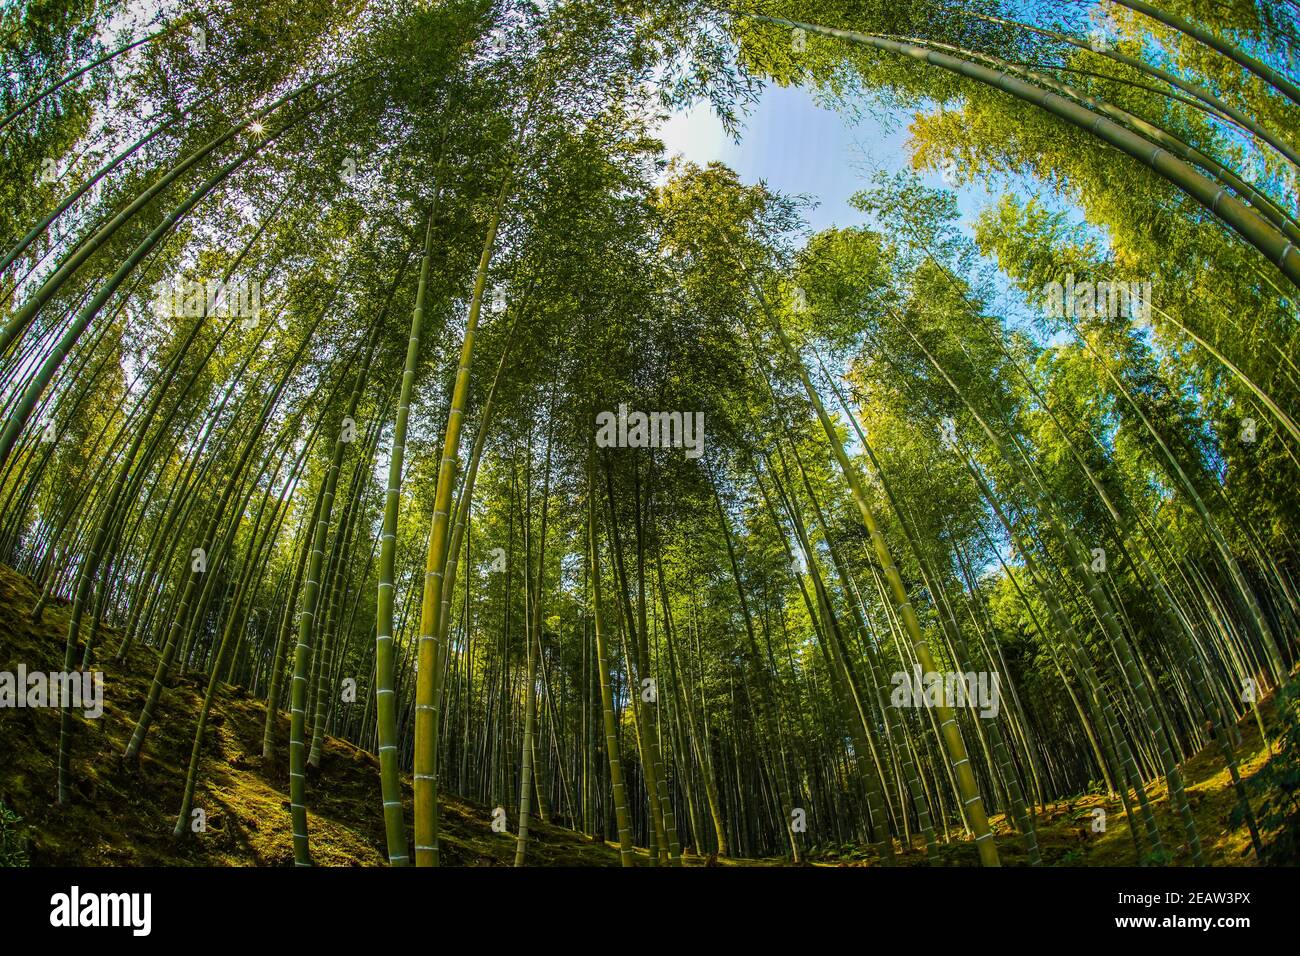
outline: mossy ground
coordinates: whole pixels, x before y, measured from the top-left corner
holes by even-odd
[[[278,715],[278,756],[267,765],[261,758],[265,705],[239,687],[224,687],[215,700],[206,737],[196,804],[206,812],[206,831],[177,840],[173,835],[205,682],[198,678],[179,678],[164,690],[137,769],[128,772],[119,761],[146,696],[157,657],[150,648],[133,649],[123,667],[110,660],[121,636],[110,630],[103,636],[95,667],[104,671],[104,714],[97,721],[77,718],[72,756],[73,798],[65,808],[55,805],[59,712],[55,709],[7,709],[0,712],[0,801],[22,816],[32,866],[167,865],[293,865],[288,803],[288,715]],[[382,865],[386,859],[376,757],[331,737],[325,743],[321,768],[308,779],[312,857],[320,865],[351,866]],[[14,670],[21,661],[30,670],[60,670],[69,612],[66,606],[48,605],[39,626],[29,619],[38,594],[26,578],[0,565],[0,670]],[[490,809],[444,794],[440,814],[442,861],[451,865],[512,865],[515,851],[515,837],[490,830]],[[530,828],[530,865],[618,866],[617,851],[567,830],[534,822]]]
[[[99,720],[77,719],[72,755],[73,798],[65,808],[55,805],[59,712],[53,708],[0,710],[0,802],[21,815],[32,866],[240,865],[289,866],[293,861],[288,811],[287,714],[278,715],[279,755],[268,764],[260,757],[265,706],[241,687],[222,687],[212,709],[195,805],[206,812],[206,832],[173,838],[204,682],[196,677],[178,678],[164,691],[138,767],[128,771],[119,761],[147,693],[157,656],[149,648],[135,648],[121,668],[110,661],[120,636],[109,628],[102,637],[96,667],[105,673],[104,714]],[[383,865],[385,857],[376,757],[331,737],[324,746],[322,767],[308,779],[312,857],[318,865],[353,866]],[[1057,865],[1126,866],[1137,862],[1119,799],[1092,794],[1051,804],[1037,818],[1044,862]],[[38,594],[29,580],[0,564],[0,670],[61,670],[69,608],[56,603],[47,607],[40,625],[29,618]],[[1184,771],[1207,862],[1218,865],[1255,865],[1247,831],[1230,820],[1236,797],[1216,750],[1212,748],[1184,764]],[[440,805],[441,853],[444,864],[474,866],[512,865],[515,837],[491,831],[490,809],[444,793]],[[534,822],[530,828],[530,866],[618,866],[616,848],[565,829]],[[1256,772],[1268,760],[1253,722],[1243,722],[1238,757],[1244,778]],[[842,847],[810,853],[813,865],[873,865],[869,851]],[[1002,859],[1007,865],[1025,862],[1020,840],[1000,815],[992,818]],[[1171,852],[1179,830],[1162,785],[1148,791]],[[978,865],[974,845],[963,838],[941,846],[940,865]],[[688,854],[683,861],[690,866],[780,865],[783,860],[714,860]],[[898,852],[903,865],[927,864],[918,836],[917,848]],[[1092,808],[1102,806],[1108,814],[1105,833],[1091,832]],[[1190,862],[1184,850],[1173,854],[1175,864]]]
[[[1046,865],[1092,867],[1124,867],[1140,863],[1120,797],[1101,793],[1083,794],[1036,809],[1035,825],[1042,862]],[[1248,828],[1232,819],[1238,799],[1218,746],[1208,746],[1180,767],[1207,866],[1259,866],[1253,852]],[[1165,865],[1192,865],[1191,854],[1182,843],[1182,819],[1171,806],[1163,780],[1146,788],[1165,847]],[[1265,766],[1271,754],[1262,745],[1255,719],[1248,717],[1237,725],[1242,740],[1235,753],[1241,778],[1246,781]],[[1002,865],[1024,865],[1027,859],[1022,840],[1002,813],[990,817]],[[978,866],[975,843],[963,837],[940,845],[937,865]],[[862,851],[844,853],[843,849],[811,854],[814,865],[875,865],[875,855]],[[897,861],[904,865],[928,865],[921,836],[914,835],[914,848],[904,850],[896,840]],[[1274,697],[1260,701],[1260,713],[1267,730],[1272,726]],[[1098,807],[1106,812],[1104,832],[1093,831],[1094,811]],[[1260,834],[1266,848],[1272,834]],[[1134,813],[1139,811],[1134,797]]]

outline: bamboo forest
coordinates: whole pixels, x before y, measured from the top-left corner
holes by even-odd
[[[0,864],[16,867],[276,867],[301,884],[303,867],[1257,868],[1300,863],[1300,1],[1245,0],[5,0],[0,13]]]

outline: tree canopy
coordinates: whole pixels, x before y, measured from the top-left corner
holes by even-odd
[[[483,803],[529,862],[530,821],[555,822],[618,844],[621,862],[677,865],[686,854],[805,859],[861,844],[880,863],[966,846],[970,863],[1048,862],[1036,831],[1050,802],[1098,792],[1132,833],[1132,863],[1210,863],[1216,835],[1197,822],[1182,774],[1189,757],[1214,746],[1258,857],[1300,824],[1266,809],[1238,770],[1242,717],[1265,729],[1259,702],[1290,679],[1300,650],[1297,311],[1300,262],[1300,50],[1296,2],[1020,3],[1003,0],[515,1],[29,2],[0,11],[0,404],[0,559],[36,582],[35,618],[66,604],[65,671],[109,659],[152,676],[122,758],[130,769],[158,736],[158,704],[187,675],[204,690],[174,834],[200,840],[209,710],[226,685],[266,701],[263,759],[283,762],[295,863],[309,866],[324,739],[337,736],[379,756],[374,803],[392,865],[438,865],[440,791]],[[668,112],[701,103],[738,134],[765,84],[802,85],[846,116],[909,119],[908,168],[864,178],[852,201],[862,223],[811,230],[808,199],[667,152],[658,134]],[[85,721],[65,705],[53,768],[59,804],[77,801]],[[955,192],[976,181],[994,193],[967,229]]]

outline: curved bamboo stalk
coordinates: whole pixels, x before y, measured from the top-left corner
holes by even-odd
[[[813,25],[783,18],[744,13],[740,15],[759,21],[840,39],[913,58],[1001,90],[1020,100],[1034,104],[1101,139],[1142,163],[1186,193],[1263,254],[1296,286],[1300,288],[1300,249],[1259,214],[1165,149],[1117,123],[1059,95],[985,66],[915,45],[857,32]]]
[[[1204,28],[1172,13],[1162,10],[1143,0],[1109,0],[1112,2],[1143,14],[1210,47],[1265,81],[1296,104],[1300,106],[1300,87],[1271,67],[1218,37]]]

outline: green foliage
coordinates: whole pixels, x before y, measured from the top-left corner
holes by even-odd
[[[27,840],[21,817],[0,801],[0,867],[27,867],[30,863],[27,851]]]
[[[1275,702],[1275,735],[1273,743],[1276,749],[1263,768],[1248,780],[1248,789],[1253,799],[1259,825],[1265,836],[1265,854],[1267,862],[1276,865],[1293,865],[1300,861],[1300,680],[1293,679],[1278,689]],[[1236,808],[1233,814],[1234,823],[1242,822],[1242,809]]]
[[[748,853],[791,852],[773,796],[805,806],[820,829],[809,855],[865,859],[883,821],[932,843],[963,815],[942,791],[965,764],[1001,830],[1026,829],[1025,804],[1116,789],[1127,768],[1167,777],[1203,746],[1206,709],[1239,707],[1238,679],[1277,683],[1295,652],[1300,492],[1291,410],[1300,405],[1295,300],[1271,266],[1175,184],[1021,99],[873,43],[897,35],[987,62],[1057,64],[1068,81],[1236,166],[1262,151],[1154,87],[1160,77],[1067,41],[1087,34],[1083,5],[1065,5],[1036,31],[1004,19],[1043,13],[995,0],[771,0],[763,12],[874,35],[866,43],[813,34],[699,1],[285,0],[272,18],[252,0],[203,0],[136,26],[159,34],[21,114],[6,135],[0,190],[1,311],[15,308],[0,351],[0,403],[8,409],[0,467],[0,555],[70,602],[68,655],[114,630],[161,653],[154,703],[169,667],[244,684],[281,705],[291,645],[316,725],[371,748],[372,699],[325,707],[334,676],[352,674],[365,694],[379,636],[393,654],[389,705],[403,722],[429,711],[435,677],[412,674],[425,611],[447,634],[440,752],[413,746],[462,793],[497,804],[517,791],[514,728],[534,725],[548,740],[537,756],[538,804],[589,817],[606,782],[597,746],[643,766],[627,776],[641,841],[655,816],[642,742],[659,740],[678,818],[697,848],[729,834]],[[663,106],[708,101],[731,129],[764,80],[810,84],[825,103],[911,121],[910,172],[878,175],[850,200],[866,221],[810,234],[806,196],[784,195],[721,164],[670,160],[656,137]],[[4,110],[123,41],[107,36],[114,5],[39,1],[0,12]],[[923,648],[941,668],[998,672],[1005,699],[995,723],[961,712],[939,732],[920,712],[896,712],[876,696]],[[1166,28],[1115,12],[1122,49],[1206,82],[1273,129],[1296,129],[1295,109]],[[708,439],[703,461],[663,447],[593,449],[593,416],[623,406],[701,414]],[[160,322],[140,294],[158,280],[259,280],[266,321],[193,314]],[[1066,274],[1149,281],[1158,298],[1147,328],[1131,310],[1070,320],[1044,313]],[[620,741],[594,740],[590,568],[600,564]],[[1267,829],[1291,841],[1295,754],[1284,748],[1258,783]],[[965,205],[915,172],[955,166],[963,183],[982,177],[992,197],[967,236]],[[1221,11],[1205,22],[1265,47],[1287,34],[1269,15]],[[56,243],[16,241],[101,168],[105,190],[56,213]],[[1272,156],[1249,196],[1294,209],[1295,178]],[[633,695],[647,667],[663,688],[663,721],[648,735]],[[468,515],[462,554],[426,554],[453,513]],[[194,731],[190,785],[202,775],[203,726]],[[423,592],[448,568],[445,611]],[[587,509],[608,555],[587,555]],[[421,818],[430,819],[432,773],[420,773]],[[156,746],[147,704],[134,747]],[[188,561],[200,542],[212,559],[202,579]],[[469,301],[491,301],[468,338]],[[1150,819],[1151,861],[1170,860]],[[940,858],[967,861],[972,847],[957,840]],[[389,495],[384,458],[402,447]]]

